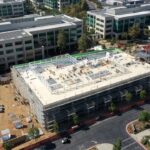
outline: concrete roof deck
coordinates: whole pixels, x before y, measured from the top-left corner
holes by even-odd
[[[40,63],[34,64],[35,63],[26,64],[25,67],[17,66],[15,67],[30,88],[40,100],[43,105],[53,105],[54,103],[58,103],[63,101],[73,99],[82,95],[87,95],[92,92],[96,90],[100,91],[116,84],[120,84],[123,82],[127,82],[139,76],[145,76],[145,74],[150,75],[150,65],[148,64],[136,61],[135,58],[123,52],[119,53],[113,53],[105,52],[105,56],[101,57],[101,52],[95,55],[89,54],[88,58],[87,56],[79,60],[69,55],[65,55],[48,60],[46,60]]]
[[[20,39],[18,38],[33,36],[31,34],[23,30],[13,30],[15,31],[4,32],[0,33],[0,41],[3,41],[15,39]]]
[[[12,3],[23,2],[25,0],[0,0],[0,4]]]

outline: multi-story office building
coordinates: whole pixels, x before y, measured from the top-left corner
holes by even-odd
[[[120,36],[123,32],[127,32],[129,28],[135,24],[138,24],[142,30],[146,26],[150,25],[150,4],[144,4],[137,7],[129,7],[125,6],[112,8],[105,9],[97,11],[88,11],[87,14],[87,22],[88,30],[94,29],[95,33],[99,34],[99,37],[102,38],[107,38],[116,37]]]
[[[78,3],[80,0],[44,0],[43,3],[44,1],[44,6],[51,9],[58,9],[59,11],[64,7],[69,6],[69,5]]]
[[[142,0],[106,0],[106,4],[111,5],[117,6],[126,5],[140,5],[144,3],[146,1]]]
[[[30,61],[32,60],[41,59],[48,56],[55,55],[57,54],[57,37],[60,30],[64,30],[67,40],[67,45],[66,49],[67,49],[69,53],[69,50],[74,50],[74,48],[73,48],[77,43],[77,41],[81,35],[83,27],[82,22],[80,19],[70,17],[65,15],[51,16],[46,16],[31,15],[27,16],[16,18],[9,19],[4,21],[0,23],[0,70],[8,69],[8,68],[14,64],[16,64]]]
[[[133,98],[131,99],[137,101],[140,97],[140,91],[145,90],[149,93],[150,89],[150,65],[146,63],[140,62],[134,57],[122,52],[115,51],[109,52],[111,51],[103,51],[91,54],[83,55],[83,57],[77,58],[68,54],[41,61],[31,63],[22,65],[13,66],[12,71],[12,75],[14,83],[18,91],[29,103],[31,107],[31,111],[34,113],[41,125],[47,129],[51,129],[54,121],[57,121],[60,125],[71,122],[73,114],[77,114],[80,117],[84,117],[89,114],[93,114],[97,111],[100,112],[103,108],[108,109],[108,106],[110,106],[111,102],[118,103],[126,103],[126,93],[131,93]]]
[[[26,10],[25,9],[25,0],[1,0],[0,3],[0,18],[13,17],[20,16],[24,15]]]

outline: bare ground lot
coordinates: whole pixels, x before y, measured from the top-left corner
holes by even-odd
[[[20,101],[15,101],[16,94],[16,90],[12,83],[4,85],[0,85],[0,106],[2,103],[5,107],[5,111],[4,113],[0,113],[0,130],[9,129],[10,129],[11,135],[15,137],[16,136],[20,136],[27,133],[29,128],[29,123],[27,123],[26,118],[27,117],[30,115],[31,115],[29,107],[29,105],[21,104],[21,102],[20,102],[22,98],[20,95]],[[11,120],[10,121],[9,113],[13,113],[19,118],[20,118],[24,126],[22,129],[16,129]],[[33,117],[32,119],[32,123],[37,127],[41,127],[40,126]]]

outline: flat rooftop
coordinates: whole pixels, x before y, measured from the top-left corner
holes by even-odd
[[[98,10],[88,11],[88,13],[93,15],[107,17],[114,17],[118,19],[123,18],[136,16],[149,15],[150,13],[150,4],[144,4],[138,7],[133,7],[129,8],[125,6],[118,7],[108,8],[100,10]]]
[[[11,3],[9,4],[13,3],[24,2],[26,0],[0,0],[0,4],[4,4]]]
[[[104,51],[86,54],[81,57],[76,56],[72,56],[68,54],[54,57],[50,59],[43,60],[21,65],[14,66],[14,67],[26,83],[39,99],[43,105],[52,105],[61,103],[75,99],[81,98],[82,96],[86,96],[94,94],[102,91],[119,84],[119,85],[148,76],[150,76],[150,65],[146,63],[138,62],[134,57],[127,54],[123,52],[121,52],[114,50],[116,51]]]
[[[23,30],[14,30],[16,31],[4,32],[0,33],[0,41],[5,41],[13,39],[20,39],[20,38],[32,36],[31,34]]]
[[[66,15],[60,14],[62,15],[51,16],[53,15],[45,16],[40,16],[33,14],[35,15],[29,15],[22,17],[9,19],[3,20],[0,22],[0,32],[13,31],[13,30],[24,29],[32,29],[40,27],[49,26],[50,26],[54,27],[58,25],[61,26],[62,24],[62,26],[67,24],[68,26],[68,24],[72,25],[73,24],[75,25],[76,22],[83,21],[79,19],[74,17],[70,17]]]

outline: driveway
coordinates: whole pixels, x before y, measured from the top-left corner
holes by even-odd
[[[137,119],[139,112],[143,110],[143,108],[150,111],[150,104],[145,104],[144,106],[134,109],[131,110],[122,114],[121,116],[115,116],[102,121],[100,121],[93,125],[88,128],[81,130],[71,135],[71,143],[69,144],[62,144],[60,139],[54,142],[53,143],[52,145],[49,143],[46,149],[45,147],[44,150],[85,150],[91,146],[92,146],[98,143],[114,143],[117,138],[120,138],[122,141],[122,150],[142,150],[142,149],[131,137],[130,138],[126,132],[125,127],[126,129],[126,124],[131,121]]]

